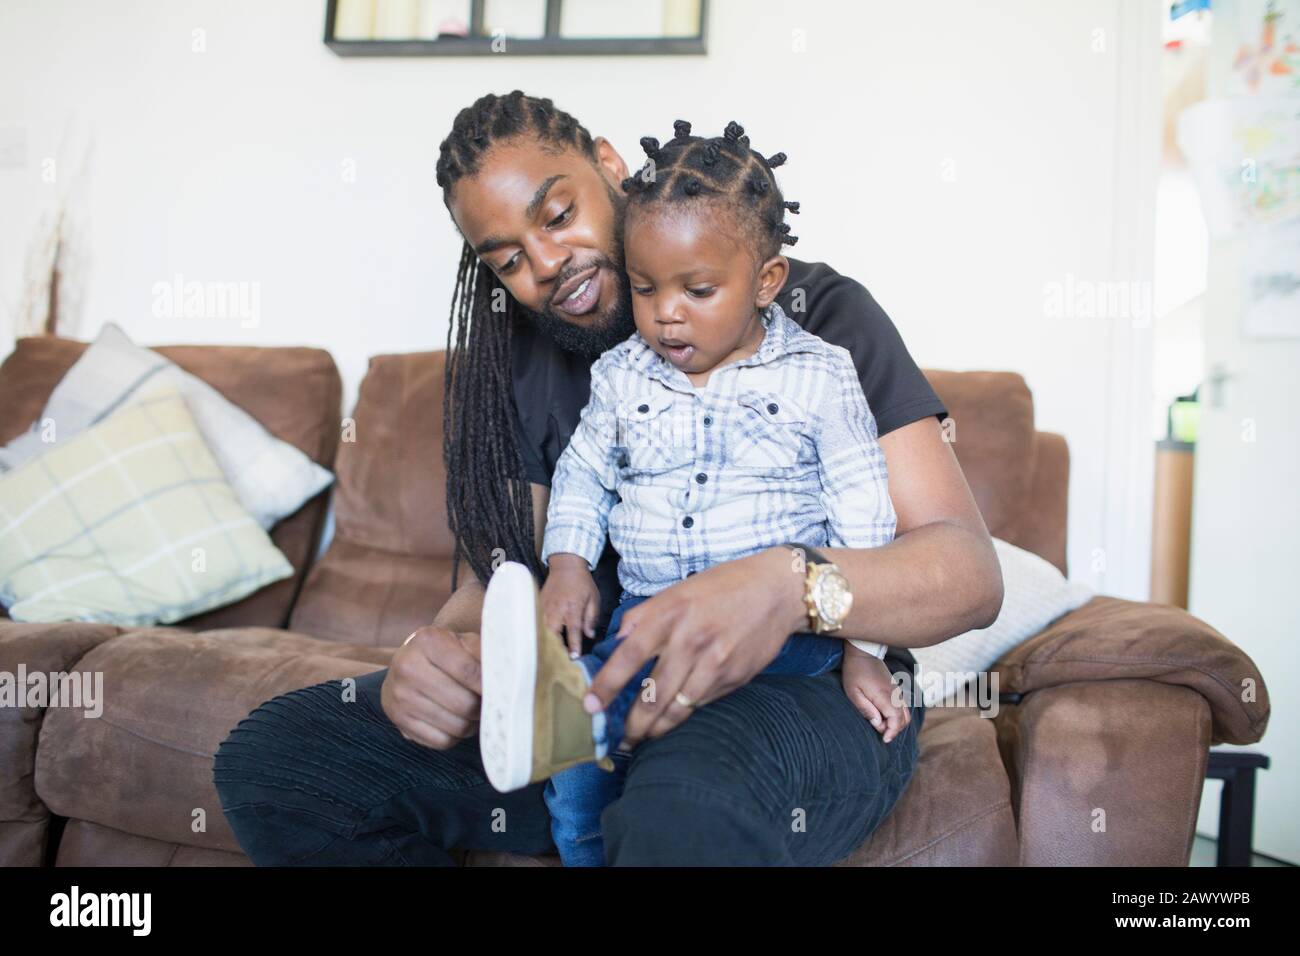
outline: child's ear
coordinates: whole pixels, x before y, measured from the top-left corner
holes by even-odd
[[[789,274],[789,262],[784,256],[778,255],[770,258],[761,265],[758,277],[758,286],[755,304],[758,309],[763,309],[770,305],[783,288]]]

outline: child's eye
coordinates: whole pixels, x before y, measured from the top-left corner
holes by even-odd
[[[687,288],[687,293],[696,298],[706,298],[711,295],[716,291],[716,287],[705,287],[701,288]]]
[[[632,290],[636,295],[645,296],[652,294],[654,288],[650,286],[632,286]]]
[[[572,202],[564,211],[548,223],[548,227],[555,227],[566,224],[571,218],[573,207]]]

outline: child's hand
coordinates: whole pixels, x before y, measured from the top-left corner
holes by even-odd
[[[595,623],[600,609],[600,595],[585,559],[577,555],[558,553],[550,556],[548,562],[549,574],[540,594],[540,604],[543,623],[552,631],[558,634],[563,627],[570,656],[574,658],[580,656],[582,635],[593,636]]]
[[[911,721],[906,706],[900,707],[893,702],[894,685],[888,668],[883,661],[860,650],[846,640],[841,668],[843,688],[850,700],[878,732],[882,732],[884,742],[889,743]]]

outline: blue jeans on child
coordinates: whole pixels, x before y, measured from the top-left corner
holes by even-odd
[[[551,816],[552,836],[565,866],[603,866],[605,862],[601,823],[602,811],[620,797],[632,754],[615,749],[622,740],[625,719],[656,663],[657,658],[649,661],[604,711],[603,743],[615,766],[614,772],[602,770],[593,763],[581,764],[561,771],[550,778],[544,790],[544,798]],[[843,657],[843,640],[807,633],[791,635],[776,657],[761,673],[771,675],[815,676],[837,667]],[[610,621],[605,638],[579,659],[591,677],[606,662],[621,641],[616,637],[624,613],[648,598],[624,594]]]

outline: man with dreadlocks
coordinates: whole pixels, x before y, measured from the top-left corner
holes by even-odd
[[[521,563],[542,581],[540,551],[552,474],[589,398],[591,363],[636,330],[622,248],[627,166],[612,146],[547,100],[518,92],[484,96],[458,113],[437,160],[437,180],[464,243],[453,298],[444,402],[448,514],[465,565],[456,590],[432,623],[408,636],[386,669],[356,679],[354,702],[333,681],[285,694],[261,705],[232,731],[215,756],[214,779],[227,817],[246,854],[257,864],[451,864],[454,850],[478,849],[542,855],[555,849],[541,783],[500,794],[485,779],[477,738],[481,690],[479,634],[485,584],[501,559]],[[864,287],[824,265],[789,259],[789,278],[775,302],[802,328],[849,351],[877,425],[897,522],[895,540],[878,548],[829,548],[800,568],[782,546],[700,570],[627,611],[619,654],[594,679],[589,690],[606,707],[644,663],[656,657],[654,700],[639,699],[624,721],[623,741],[637,747],[620,796],[601,816],[606,858],[612,864],[825,864],[851,854],[888,813],[912,775],[917,752],[914,723],[888,744],[867,725],[833,672],[798,680],[761,674],[791,634],[808,631],[817,613],[836,614],[821,583],[830,567],[853,599],[833,636],[889,645],[885,661],[898,678],[910,679],[916,665],[908,650],[991,624],[1002,605],[1001,575],[987,530],[940,425],[947,412],[906,350],[894,326]],[[607,546],[594,575],[602,595],[598,632],[618,602],[617,555]],[[702,164],[703,145],[682,152]]]

